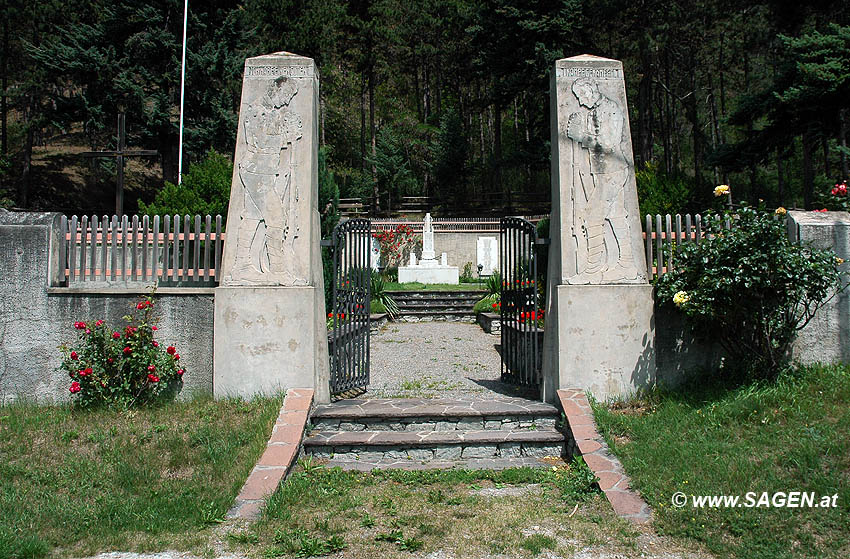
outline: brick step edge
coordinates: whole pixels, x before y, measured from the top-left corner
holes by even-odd
[[[408,432],[386,431],[323,431],[309,436],[303,441],[304,447],[351,447],[358,446],[381,447],[420,447],[450,445],[487,445],[507,443],[564,443],[566,439],[564,434],[554,429],[542,429],[538,430],[506,431],[483,430],[467,431],[430,431]]]
[[[598,484],[617,515],[634,523],[641,524],[650,522],[652,518],[652,510],[646,502],[630,485],[630,481],[620,461],[610,450],[597,429],[591,408],[583,390],[579,389],[559,389],[557,393],[566,421],[565,428],[567,432],[567,455],[572,456],[581,456],[599,480]]]
[[[295,388],[287,390],[284,401],[264,451],[246,480],[232,507],[227,514],[227,519],[239,519],[251,521],[258,519],[265,499],[274,492],[288,474],[297,458],[314,395],[314,389]]]

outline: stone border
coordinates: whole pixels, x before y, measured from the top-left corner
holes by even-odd
[[[501,332],[501,326],[500,315],[496,313],[484,312],[477,312],[476,317],[477,323],[481,326],[485,333],[486,333],[498,336]]]
[[[651,521],[651,509],[639,494],[631,488],[630,481],[621,463],[610,451],[602,436],[598,433],[590,406],[584,391],[577,389],[559,389],[557,393],[566,419],[567,451],[569,456],[580,455],[599,480],[598,484],[618,516],[625,518],[635,523],[645,523]]]
[[[233,505],[227,514],[227,519],[257,520],[266,497],[272,494],[286,477],[297,456],[314,396],[314,389],[288,389],[284,401],[265,450],[245,482]]]

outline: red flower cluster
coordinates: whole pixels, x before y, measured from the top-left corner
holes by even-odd
[[[491,305],[494,310],[499,311],[500,311],[501,305],[501,303],[500,302],[496,302]]]
[[[86,368],[79,371],[79,375],[82,377],[90,376],[93,372],[93,370],[90,366]]]
[[[120,339],[121,335],[119,332],[113,332],[112,337],[114,339]]]
[[[139,303],[138,303],[136,307],[139,310],[143,310],[145,309],[153,306],[153,303],[149,301],[143,301]]]
[[[75,351],[71,351],[70,356],[71,359],[74,360],[78,360],[79,357],[77,352]]]
[[[78,321],[74,323],[74,328],[77,329],[81,330],[86,329],[86,325],[85,322]]]
[[[338,313],[337,316],[340,320],[343,320],[345,317],[345,313]],[[334,313],[330,312],[332,313],[328,313],[328,319],[333,319],[334,315]]]
[[[848,192],[847,182],[846,180],[836,184],[831,191],[832,196],[846,196]]]
[[[822,209],[816,210],[811,210],[814,212],[821,213],[825,213],[829,211],[825,208]]]
[[[149,374],[148,373],[147,378],[151,383],[158,383],[160,379],[155,375],[153,374]]]
[[[69,390],[72,394],[80,392],[81,388],[81,386],[78,381],[73,381],[70,386]]]
[[[170,355],[174,355],[176,352],[176,348],[173,346],[168,346],[166,350],[166,353]]]
[[[390,266],[397,264],[404,256],[405,251],[408,251],[413,248],[417,241],[417,237],[410,225],[400,224],[394,228],[380,231],[373,234],[374,238],[379,241],[382,260],[385,265]]]

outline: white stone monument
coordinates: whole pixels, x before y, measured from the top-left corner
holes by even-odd
[[[423,246],[421,259],[417,265],[415,255],[411,252],[409,266],[401,266],[398,270],[400,283],[416,282],[427,284],[459,284],[459,271],[457,266],[448,266],[446,253],[442,253],[440,262],[435,259],[436,254],[434,246],[434,236],[432,220],[429,212],[424,218],[423,235]]]
[[[227,234],[221,266],[222,277],[215,296],[214,392],[217,397],[268,394],[295,387],[315,388],[317,401],[328,401],[328,368],[319,217],[317,209],[318,77],[314,60],[284,52],[246,59],[227,225]]]
[[[543,364],[544,398],[554,400],[557,387],[589,389],[597,398],[626,394],[653,383],[656,374],[652,289],[647,280],[636,189],[632,150],[622,64],[618,61],[589,55],[557,60],[551,77],[552,185],[551,244],[549,254],[548,295]]]
[[[478,237],[477,242],[477,265],[481,267],[481,275],[486,276],[492,275],[494,271],[498,271],[498,239],[495,237]]]

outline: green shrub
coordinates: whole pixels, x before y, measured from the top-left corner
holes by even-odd
[[[687,243],[674,248],[674,269],[656,281],[658,297],[663,301],[675,304],[685,315],[696,331],[714,336],[733,359],[755,376],[774,376],[788,363],[791,344],[798,330],[807,324],[817,309],[835,293],[840,284],[839,259],[831,252],[797,244],[788,239],[783,208],[772,213],[759,208],[744,207],[736,211],[727,210],[719,215],[708,212],[705,222],[706,238],[699,243]],[[732,222],[732,229],[726,229],[723,223],[728,220]]]
[[[370,312],[373,314],[383,314],[388,312],[384,304],[380,300],[372,299],[370,306]]]
[[[104,320],[75,322],[74,326],[78,333],[77,343],[72,346],[60,345],[64,357],[60,368],[68,373],[72,381],[69,389],[75,398],[75,404],[83,408],[99,405],[107,405],[125,408],[148,403],[174,396],[182,386],[182,380],[185,370],[179,362],[180,356],[174,346],[163,347],[154,339],[157,328],[152,322],[153,294],[136,304],[133,314],[125,316],[128,324],[125,328],[113,331]]]
[[[231,159],[211,149],[202,161],[191,164],[188,171],[183,175],[181,186],[166,182],[164,188],[157,193],[152,203],[148,205],[141,201],[139,203],[139,213],[145,215],[220,215],[226,221],[233,170]]]
[[[491,295],[487,295],[476,303],[473,309],[475,313],[487,312],[491,312],[498,313],[499,297]]]
[[[485,283],[486,289],[487,287],[488,296],[500,297],[502,288],[502,277],[498,271],[493,271],[492,275],[488,277]]]
[[[379,302],[392,319],[399,315],[399,308],[396,302],[385,290],[385,283],[380,274],[372,272],[370,282],[372,302]]]
[[[648,162],[635,171],[636,184],[641,215],[652,214],[674,214],[686,211],[692,195],[691,179],[673,174],[668,174],[658,169],[657,163]]]

